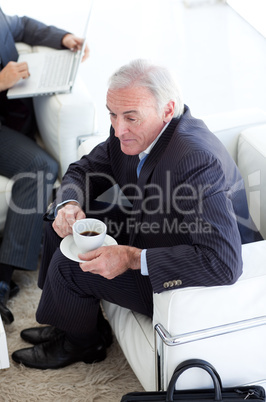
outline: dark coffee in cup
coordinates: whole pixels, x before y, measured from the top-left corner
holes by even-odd
[[[85,253],[96,249],[102,246],[104,242],[106,235],[107,227],[105,223],[95,218],[87,218],[81,219],[76,221],[73,225],[72,230],[73,228],[73,235],[74,241],[76,245],[80,252]]]
[[[82,234],[80,235],[87,236],[94,236],[99,235],[99,233],[95,231],[85,231],[79,234]]]

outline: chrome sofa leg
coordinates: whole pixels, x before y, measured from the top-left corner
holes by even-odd
[[[167,330],[159,323],[154,326],[155,346],[155,373],[156,391],[165,391],[164,384],[168,382],[164,372],[165,362],[165,355],[164,351],[166,346],[176,346],[212,337],[221,336],[229,333],[246,330],[256,327],[266,325],[266,316],[262,316],[240,321],[200,330],[189,333],[173,336],[171,336]]]

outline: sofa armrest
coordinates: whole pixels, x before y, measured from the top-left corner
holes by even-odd
[[[61,176],[65,173],[70,163],[75,162],[78,158],[78,153],[79,139],[88,136],[97,131],[97,122],[95,106],[86,87],[84,85],[80,77],[77,77],[72,93],[68,94],[60,94],[51,96],[37,97],[34,98],[34,106],[39,133],[47,151],[59,162]]]
[[[16,45],[16,48],[19,54],[23,54],[32,53],[33,51],[33,47],[25,43],[21,42],[18,42],[14,45]]]
[[[164,386],[166,387],[173,371],[177,364],[188,358],[202,358],[211,362],[221,375],[224,386],[233,386],[247,383],[253,378],[254,380],[265,379],[266,353],[264,342],[266,334],[266,325],[260,325],[255,328],[249,328],[249,320],[266,318],[266,267],[265,263],[266,247],[266,241],[242,245],[243,273],[235,284],[228,286],[204,287],[185,288],[177,290],[169,291],[154,295],[154,314],[153,325],[160,323],[172,337],[178,336],[183,338],[199,331],[209,331],[216,328],[218,331],[216,335],[193,341],[184,342],[175,347],[165,347],[165,359],[168,365],[162,369],[165,373]],[[180,387],[187,388],[211,386],[207,379],[198,377],[189,383],[185,377],[180,383]],[[237,331],[235,324],[235,329],[228,333],[224,332],[224,326],[241,322],[246,321],[246,330]]]
[[[85,139],[85,141],[82,141],[82,137],[81,136],[81,141],[78,150],[78,157],[80,158],[84,155],[86,155],[90,153],[94,147],[98,145],[100,143],[105,141],[108,137],[108,135],[94,134]]]
[[[4,228],[10,200],[11,198],[12,187],[14,182],[10,179],[6,177],[0,175],[0,233],[2,232]]]
[[[6,340],[6,336],[4,328],[1,317],[0,315],[0,369],[4,369],[9,368],[10,365],[9,360],[7,344]]]

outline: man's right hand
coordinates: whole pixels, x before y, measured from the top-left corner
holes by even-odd
[[[0,91],[3,91],[9,89],[21,79],[25,79],[29,77],[30,75],[28,68],[28,63],[24,62],[19,63],[11,61],[1,70],[0,75]]]
[[[53,228],[58,235],[63,238],[70,234],[72,234],[72,227],[75,221],[77,220],[86,218],[85,214],[78,204],[74,202],[70,202],[65,204],[62,208],[60,208],[55,219],[53,223]]]

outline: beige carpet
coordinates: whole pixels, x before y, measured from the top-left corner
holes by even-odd
[[[106,360],[96,364],[90,365],[80,362],[59,370],[43,370],[30,369],[14,363],[10,357],[10,369],[0,370],[0,402],[23,402],[48,401],[58,402],[62,401],[81,402],[118,402],[125,393],[143,390],[139,382],[127,362],[116,340],[109,349]],[[19,334],[22,329],[38,325],[35,320],[35,313],[41,291],[36,286],[37,273],[15,272],[14,279],[21,288],[19,294],[9,301],[9,305],[15,317],[15,321],[10,325],[5,326],[9,352],[10,356],[14,350],[30,346],[21,339]]]

